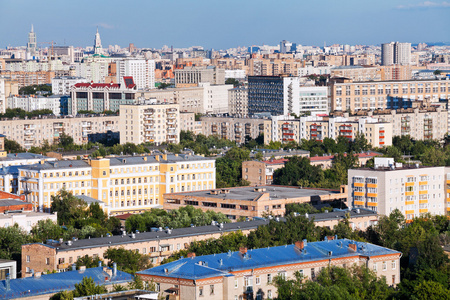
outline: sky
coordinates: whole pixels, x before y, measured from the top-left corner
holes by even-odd
[[[0,48],[11,46],[26,46],[28,33],[33,23],[38,43],[55,41],[56,45],[92,46],[97,25],[101,36],[103,48],[109,45],[119,45],[125,48],[130,42],[141,48],[160,48],[164,45],[177,47],[202,46],[208,49],[227,49],[239,46],[260,45],[277,45],[283,39],[302,45],[322,46],[326,44],[375,45],[385,42],[395,41],[416,43],[423,42],[450,42],[450,1],[384,0],[229,0],[225,1],[211,0],[74,0],[0,0]],[[40,44],[42,48],[49,44]]]

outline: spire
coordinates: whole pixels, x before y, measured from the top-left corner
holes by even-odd
[[[34,27],[32,23],[31,26],[31,32],[34,32]]]
[[[97,33],[96,31],[97,35],[99,33],[98,30],[98,25],[97,28]]]

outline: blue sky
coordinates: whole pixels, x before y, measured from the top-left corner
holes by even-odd
[[[379,44],[383,42],[396,41],[416,43],[421,42],[450,42],[450,1],[382,0],[234,0],[223,1],[213,0],[89,0],[0,0],[0,47],[26,45],[28,32],[32,23],[37,34],[38,42],[54,41],[59,45],[92,46],[96,27],[99,26],[103,46],[118,44],[123,47],[133,42],[137,47],[159,48],[164,45],[183,47],[198,45],[208,48],[225,49],[230,47],[267,44],[275,45],[284,39],[304,45],[343,44]]]

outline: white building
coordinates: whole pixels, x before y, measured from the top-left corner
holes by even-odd
[[[52,214],[48,213],[36,212],[10,212],[6,214],[0,214],[0,227],[4,227],[13,226],[16,224],[24,230],[29,233],[34,226],[40,221],[51,220],[56,223],[57,221],[57,213]]]
[[[14,95],[7,98],[7,108],[20,108],[28,112],[36,110],[48,109],[52,111],[54,115],[60,115],[60,96],[51,96],[47,97],[32,95],[22,96]]]
[[[310,112],[311,115],[324,114],[328,114],[329,110],[328,103],[328,87],[324,86],[325,87],[317,86],[303,86],[299,88],[299,112],[301,115]]]
[[[52,93],[55,95],[70,95],[70,88],[77,83],[82,83],[88,81],[84,78],[80,77],[54,77],[56,78],[52,78]]]
[[[125,76],[132,76],[136,85],[138,89],[151,89],[155,88],[155,60],[139,59],[126,59],[116,61],[117,78],[117,82],[120,82],[120,79]]]
[[[322,75],[331,74],[331,66],[317,66],[307,65],[304,67],[302,67],[298,69],[298,76],[301,77],[312,75]]]
[[[382,65],[386,66],[395,64],[406,65],[411,65],[411,43],[406,43],[392,42],[383,44],[381,48],[382,52],[381,56],[382,58]]]
[[[199,83],[199,87],[203,87],[204,98],[203,96],[203,107],[206,113],[221,114],[228,113],[229,107],[229,98],[228,100],[229,95],[228,91],[233,88],[233,85],[212,85],[209,83]]]
[[[237,69],[235,70],[225,70],[225,79],[233,78],[236,79],[242,79],[242,80],[246,78],[246,75],[245,70],[241,70]]]

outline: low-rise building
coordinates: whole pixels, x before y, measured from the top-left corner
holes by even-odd
[[[224,139],[234,141],[240,144],[245,143],[245,139],[247,136],[251,138],[256,139],[259,135],[263,133],[264,129],[264,119],[258,118],[244,118],[222,117],[201,117],[202,127],[202,133],[207,136],[214,135],[218,136]]]
[[[36,110],[45,110],[43,109],[51,110],[54,115],[60,115],[61,111],[61,96],[55,95],[50,96],[46,97],[38,95],[13,95],[7,98],[7,108],[13,109],[18,108],[30,112]]]
[[[178,299],[194,299],[204,297],[216,299],[249,299],[276,298],[277,290],[274,284],[274,279],[279,276],[292,279],[297,271],[307,279],[314,280],[324,268],[334,266],[344,267],[359,266],[367,267],[374,271],[379,278],[384,278],[387,284],[394,286],[400,283],[400,252],[372,244],[328,237],[325,241],[315,242],[299,241],[294,244],[256,249],[248,249],[243,247],[238,251],[211,255],[197,256],[191,253],[188,257],[166,264],[136,273],[145,281],[154,281],[158,286],[163,296],[175,294]]]
[[[347,199],[347,186],[341,186],[340,190],[315,189],[283,186],[259,186],[257,187],[242,187],[218,189],[196,191],[176,193],[168,193],[164,195],[164,209],[169,210],[191,205],[204,211],[211,210],[225,214],[230,220],[236,220],[241,217],[262,217],[268,214],[279,215],[281,216],[285,214],[285,208],[286,204],[295,203],[310,203],[314,205],[337,202],[341,202],[346,205]]]
[[[10,279],[14,279],[16,278],[17,270],[17,262],[13,260],[0,259],[0,280],[6,280],[8,275],[10,276]]]

